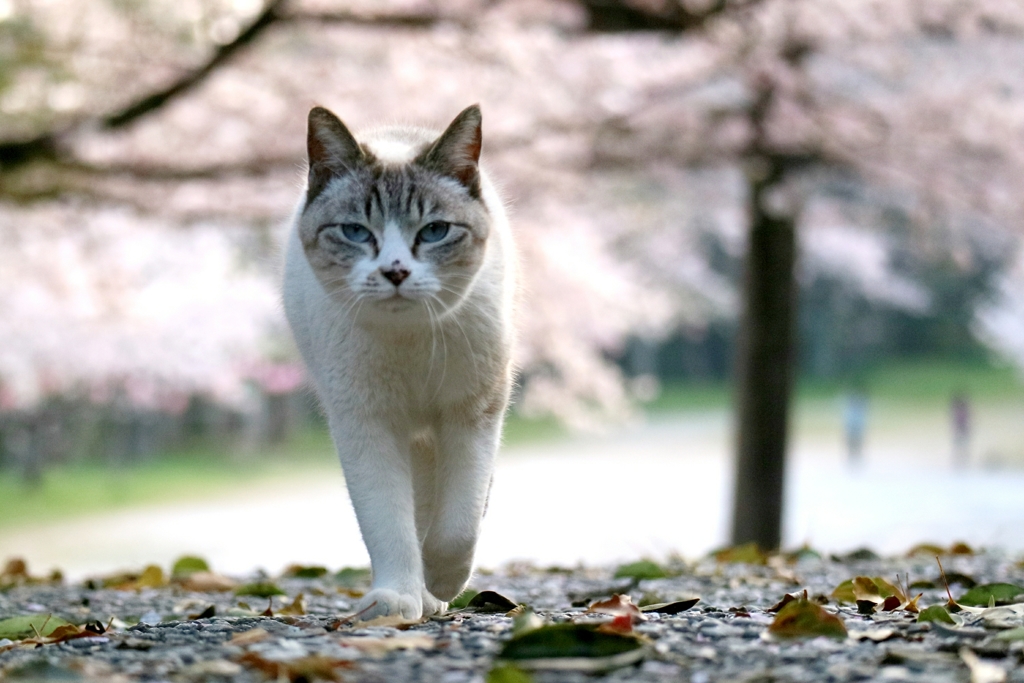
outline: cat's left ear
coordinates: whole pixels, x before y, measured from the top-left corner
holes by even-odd
[[[479,161],[482,145],[482,117],[479,105],[474,104],[462,111],[429,149],[417,158],[416,162],[425,167],[456,180],[466,188],[475,199],[480,197],[480,184]]]

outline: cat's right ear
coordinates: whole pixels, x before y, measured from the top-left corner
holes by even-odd
[[[307,146],[309,169],[307,192],[307,205],[318,195],[332,178],[353,171],[365,162],[365,154],[353,136],[339,118],[325,108],[315,107],[309,112],[308,121]]]

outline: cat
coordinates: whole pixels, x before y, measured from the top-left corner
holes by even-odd
[[[515,246],[502,200],[479,164],[482,142],[480,107],[474,104],[460,113],[442,134],[417,128],[387,127],[356,139],[336,116],[320,106],[309,111],[307,136],[308,176],[305,194],[295,214],[287,245],[283,289],[286,317],[324,409],[362,535],[371,560],[372,587],[356,606],[362,620],[384,615],[415,619],[443,612],[469,582],[480,524],[485,509],[513,378],[512,355],[517,268]]]

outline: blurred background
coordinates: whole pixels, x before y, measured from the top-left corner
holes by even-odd
[[[728,541],[739,405],[759,388],[737,377],[745,310],[744,259],[758,220],[793,228],[797,259],[782,279],[792,283],[792,350],[782,368],[794,383],[778,391],[789,434],[782,544],[898,552],[924,541],[1024,548],[1024,4],[1007,0],[0,0],[0,557],[22,556],[39,569],[59,566],[74,575],[202,553],[225,572],[306,563],[366,564],[334,453],[284,323],[278,293],[279,245],[303,185],[306,113],[312,105],[328,106],[355,130],[388,122],[444,127],[463,107],[478,101],[484,112],[484,163],[502,185],[522,251],[524,281],[518,386],[480,552],[485,566],[521,559],[550,564],[701,554]]]

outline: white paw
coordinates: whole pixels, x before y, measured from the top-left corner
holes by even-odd
[[[357,612],[361,621],[365,621],[379,617],[395,616],[410,620],[419,620],[423,614],[422,600],[420,596],[406,593],[400,593],[394,590],[381,588],[372,590],[361,599],[357,606]]]
[[[443,614],[448,609],[448,603],[438,599],[425,589],[422,595],[422,604],[423,608],[422,613],[424,617]]]

